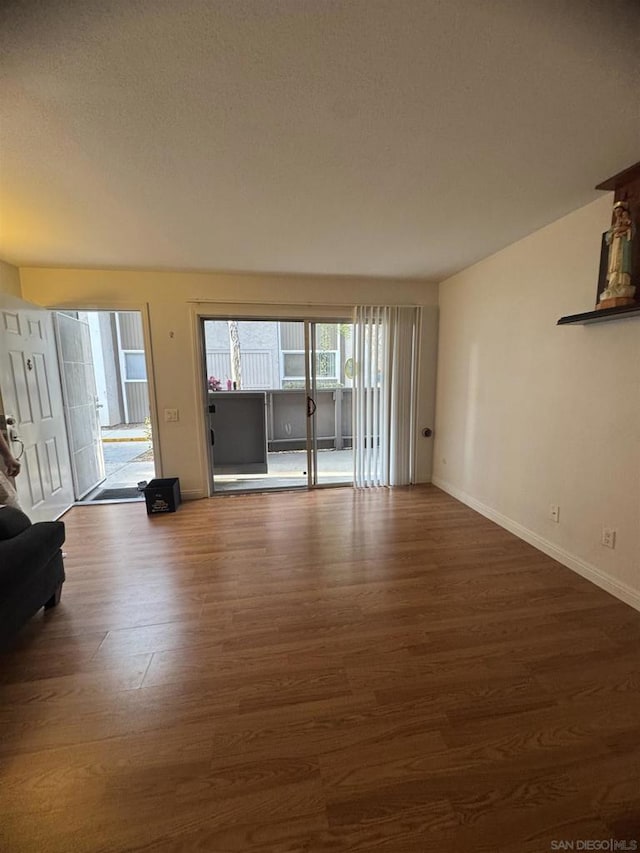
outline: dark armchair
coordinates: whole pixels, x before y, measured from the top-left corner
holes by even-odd
[[[0,510],[0,646],[4,646],[11,637],[42,607],[48,608],[53,607],[59,602],[65,576],[61,547],[65,539],[65,526],[61,521],[32,523],[26,515],[14,507],[2,506]]]

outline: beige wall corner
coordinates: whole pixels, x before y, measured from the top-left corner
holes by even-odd
[[[450,278],[440,286],[440,312],[434,482],[535,543],[564,562],[617,593],[640,604],[640,319],[631,318],[589,326],[556,326],[559,316],[594,310],[601,239],[611,220],[611,196],[605,196]],[[602,526],[617,529],[615,551],[601,546]],[[560,505],[560,523],[550,518],[550,504]]]
[[[18,268],[4,261],[0,260],[0,293],[9,295],[20,298],[22,297],[20,274]]]

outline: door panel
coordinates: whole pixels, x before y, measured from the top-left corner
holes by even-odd
[[[213,319],[202,320],[204,378],[208,385],[206,427],[209,438],[209,462],[214,492],[299,488],[307,486],[308,470],[306,447],[306,392],[304,362],[304,321],[292,321],[239,319],[235,321]],[[230,334],[230,322],[236,322],[237,335]],[[302,347],[302,360],[296,359]],[[231,378],[233,364],[235,378]],[[234,380],[238,388],[232,390]]]
[[[47,464],[47,469],[52,487],[54,492],[62,488],[61,470],[60,461],[60,455],[58,451],[58,444],[55,436],[45,441]]]
[[[49,378],[47,374],[46,362],[42,353],[34,353],[33,360],[39,408],[39,415],[41,419],[45,420],[53,417],[53,412],[49,387]]]
[[[0,301],[0,328],[4,330],[0,338],[0,389],[5,417],[14,417],[15,425],[9,428],[9,439],[14,455],[20,456],[23,469],[15,482],[20,504],[33,521],[55,519],[73,503],[72,482],[60,388],[51,312],[9,296],[1,296]]]
[[[39,450],[37,445],[25,446],[23,458],[24,462],[24,470],[29,488],[30,494],[30,504],[32,509],[35,508],[45,500],[45,488],[43,480],[43,472],[40,465]],[[52,487],[51,492],[55,493]]]
[[[97,404],[98,400],[91,344],[89,323],[62,313],[57,313],[55,318],[58,334],[58,348],[64,410],[67,426],[75,496],[79,500],[105,480],[105,468]]]
[[[346,320],[341,323],[331,322],[310,322],[310,345],[309,369],[311,390],[310,394],[314,404],[311,422],[311,442],[313,481],[314,486],[348,484],[353,483],[353,460],[350,409],[351,405],[351,380],[347,366],[352,357],[352,323]]]
[[[26,354],[20,349],[9,349],[9,355],[10,375],[11,389],[17,404],[18,419],[21,424],[25,425],[33,423],[33,415],[27,380]],[[11,342],[20,347],[22,340],[21,338],[17,341]]]
[[[20,319],[18,313],[10,310],[3,310],[3,321],[4,329],[6,332],[15,334],[19,336],[21,335],[21,330]]]
[[[319,485],[349,484],[353,483],[353,458],[351,448],[351,403],[352,327],[350,322],[320,322],[305,320],[267,320],[237,319],[238,335],[235,343],[242,380],[237,391],[224,390],[232,361],[228,320],[202,319],[204,378],[212,389],[208,394],[207,433],[210,439],[209,457],[214,491],[303,487],[312,488]],[[265,422],[262,403],[251,417],[240,405],[243,396],[262,399],[262,390],[266,400],[266,458],[265,453]],[[234,419],[226,417],[232,406]]]

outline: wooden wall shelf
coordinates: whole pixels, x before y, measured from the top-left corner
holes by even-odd
[[[632,220],[638,225],[640,221],[640,161],[628,168],[597,185],[595,189],[614,192],[614,202],[625,201],[629,208]],[[557,325],[579,324],[583,325],[621,319],[640,315],[640,303],[636,305],[595,310],[562,317],[557,321]],[[631,282],[637,286],[636,293],[640,293],[640,237],[636,236],[631,245],[632,256],[631,265]],[[603,233],[596,304],[600,301],[601,290],[606,286],[607,254]]]
[[[602,322],[612,320],[622,319],[626,317],[636,316],[640,316],[640,305],[629,307],[620,307],[589,311],[577,314],[564,316],[557,321],[557,325],[579,324],[583,325]]]

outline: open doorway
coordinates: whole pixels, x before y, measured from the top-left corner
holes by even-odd
[[[56,331],[63,400],[76,501],[87,502],[143,500],[139,485],[155,477],[155,469],[144,336],[141,314],[137,311],[63,311],[55,313]]]
[[[353,480],[351,405],[353,335],[351,321],[312,322],[299,320],[214,319],[202,320],[203,355],[207,388],[207,428],[209,437],[211,475],[214,493],[274,489],[307,488],[330,485],[351,485]]]

